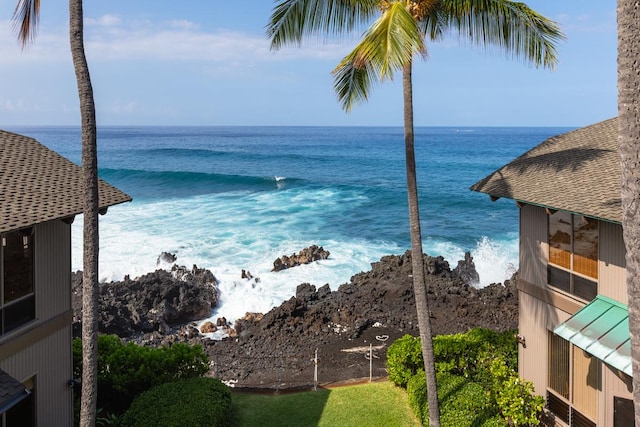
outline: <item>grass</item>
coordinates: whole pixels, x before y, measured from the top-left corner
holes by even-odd
[[[378,382],[359,385],[290,394],[266,395],[239,393],[232,393],[232,400],[238,427],[252,426],[275,427],[304,427],[308,426],[343,427],[419,427],[420,425],[408,405],[406,391],[388,382]]]

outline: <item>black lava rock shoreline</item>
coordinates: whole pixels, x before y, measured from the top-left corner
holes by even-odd
[[[365,378],[385,376],[386,349],[392,341],[406,334],[418,335],[417,319],[411,278],[411,256],[408,252],[403,255],[386,256],[372,264],[371,270],[354,275],[349,282],[332,291],[328,285],[318,287],[307,283],[299,285],[295,296],[264,314],[250,313],[230,326],[221,318],[217,324],[229,328],[229,337],[217,341],[205,338],[198,331],[193,321],[208,317],[218,298],[215,277],[207,270],[174,266],[172,272],[159,270],[134,280],[101,284],[100,319],[99,330],[103,333],[115,333],[125,339],[152,346],[183,342],[202,345],[211,360],[210,375],[217,377],[236,387],[284,390],[313,387],[315,374],[320,385]],[[435,335],[465,332],[474,327],[483,327],[501,331],[518,328],[518,303],[514,277],[502,284],[495,284],[479,289],[466,282],[478,278],[469,255],[452,270],[442,257],[425,256],[432,331]],[[81,273],[73,273],[74,321],[81,320]]]

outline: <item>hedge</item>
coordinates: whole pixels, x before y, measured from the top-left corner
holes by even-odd
[[[122,425],[133,427],[180,427],[184,426],[197,427],[223,427],[231,425],[232,419],[231,394],[229,388],[216,379],[204,377],[200,378],[192,378],[164,384],[152,388],[138,396],[133,402],[122,419]]]

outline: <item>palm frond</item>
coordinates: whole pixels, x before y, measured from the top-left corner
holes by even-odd
[[[271,49],[276,50],[286,45],[301,43],[303,36],[315,34],[326,37],[341,35],[353,30],[355,26],[370,21],[378,11],[377,6],[379,0],[281,0],[274,8],[266,28],[266,33],[271,42]]]
[[[443,38],[445,30],[443,25],[447,20],[443,12],[440,7],[440,3],[438,3],[435,8],[430,11],[430,13],[422,17],[418,22],[418,26],[424,40],[435,41],[439,41]]]
[[[372,85],[380,80],[379,75],[371,63],[359,58],[357,51],[351,51],[332,72],[334,79],[334,87],[338,99],[345,111],[350,112],[353,106],[357,103],[363,102],[368,99],[368,94]]]
[[[362,40],[354,50],[358,52],[358,56],[363,58],[377,68],[381,79],[391,78],[394,71],[399,70],[412,59],[414,54],[423,53],[424,45],[422,35],[416,21],[402,1],[395,1],[365,33]]]
[[[546,18],[530,8],[526,4],[507,0],[442,0],[440,7],[447,19],[444,26],[458,31],[460,36],[470,39],[475,44],[485,46],[496,46],[513,56],[521,58],[532,63],[537,67],[542,65],[546,68],[554,68],[557,62],[557,56],[556,43],[565,39],[557,23]]]
[[[18,40],[24,48],[36,38],[39,20],[40,0],[19,0],[14,10],[12,18],[14,31],[17,35]]]

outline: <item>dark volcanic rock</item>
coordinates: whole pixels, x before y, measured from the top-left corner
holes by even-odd
[[[461,279],[465,283],[474,285],[479,283],[480,279],[474,263],[473,258],[470,254],[470,252],[465,252],[465,259],[458,261],[458,266],[454,269],[454,273],[456,273]]]
[[[284,255],[273,262],[274,268],[271,270],[276,272],[296,266],[304,264],[308,264],[315,261],[327,259],[331,253],[323,249],[323,247],[318,247],[317,245],[313,245],[302,250],[297,254],[293,254],[290,256]]]
[[[156,266],[158,266],[163,263],[169,264],[173,264],[177,259],[177,255],[167,252],[163,251],[158,257],[156,262]]]
[[[320,357],[319,377],[325,382],[369,376],[369,363],[362,354],[371,345],[378,349],[372,363],[374,376],[385,376],[386,349],[391,342],[407,333],[415,336],[419,333],[413,292],[411,258],[409,251],[401,256],[386,256],[372,265],[371,270],[354,275],[349,282],[332,292],[326,284],[317,290],[312,284],[298,285],[296,295],[270,311],[261,318],[252,315],[237,321],[234,327],[240,332],[237,338],[207,342],[205,347],[214,365],[215,375],[223,379],[238,381],[238,386],[275,388],[285,383],[293,387],[302,382],[310,383],[312,376],[309,360],[316,348]],[[434,335],[464,332],[475,327],[484,327],[496,330],[508,330],[517,328],[518,320],[517,294],[513,280],[479,289],[463,281],[458,272],[451,271],[447,262],[441,257],[424,257],[427,274],[431,324]],[[276,363],[286,366],[285,372],[277,374]]]
[[[218,301],[218,291],[216,287],[216,279],[210,271],[198,268],[194,265],[191,271],[184,267],[174,266],[171,273],[161,269],[132,280],[127,275],[122,282],[101,283],[99,301],[99,332],[104,333],[115,334],[121,337],[129,337],[138,333],[159,331],[164,334],[170,332],[172,327],[208,317]],[[73,273],[73,296],[74,322],[81,322],[82,298],[82,272]]]
[[[369,360],[363,356],[373,350],[372,373],[374,377],[386,376],[386,350],[394,340],[406,334],[419,335],[412,281],[411,256],[409,252],[399,256],[386,256],[371,265],[371,270],[354,275],[351,280],[333,291],[326,285],[319,287],[306,283],[299,285],[295,296],[264,314],[250,313],[234,322],[234,329],[227,329],[230,337],[216,341],[202,338],[193,324],[184,325],[177,333],[163,329],[155,313],[161,313],[168,318],[177,320],[174,310],[181,305],[168,303],[181,301],[179,291],[156,292],[153,299],[144,291],[140,294],[128,293],[120,298],[122,284],[103,287],[101,309],[108,325],[114,325],[120,316],[129,320],[122,328],[126,331],[154,330],[135,339],[140,343],[153,346],[180,341],[202,345],[209,356],[212,366],[210,374],[241,387],[264,388],[283,388],[308,387],[313,383],[315,351],[318,357],[318,377],[320,384],[369,376]],[[499,330],[516,329],[518,324],[518,303],[515,277],[502,284],[494,284],[479,290],[463,279],[462,267],[453,271],[442,257],[424,256],[428,293],[429,309],[433,335],[464,332],[477,326]],[[213,276],[201,270],[191,271],[185,270],[178,276],[198,280],[211,280]],[[168,273],[155,272],[146,280],[151,283]],[[216,322],[217,329],[229,327],[225,318]],[[143,306],[138,306],[138,298],[154,302]],[[470,257],[461,263],[467,272],[471,261]],[[217,295],[214,290],[209,301],[214,302]],[[134,282],[126,279],[129,288],[135,287]],[[112,308],[106,304],[118,301]]]

